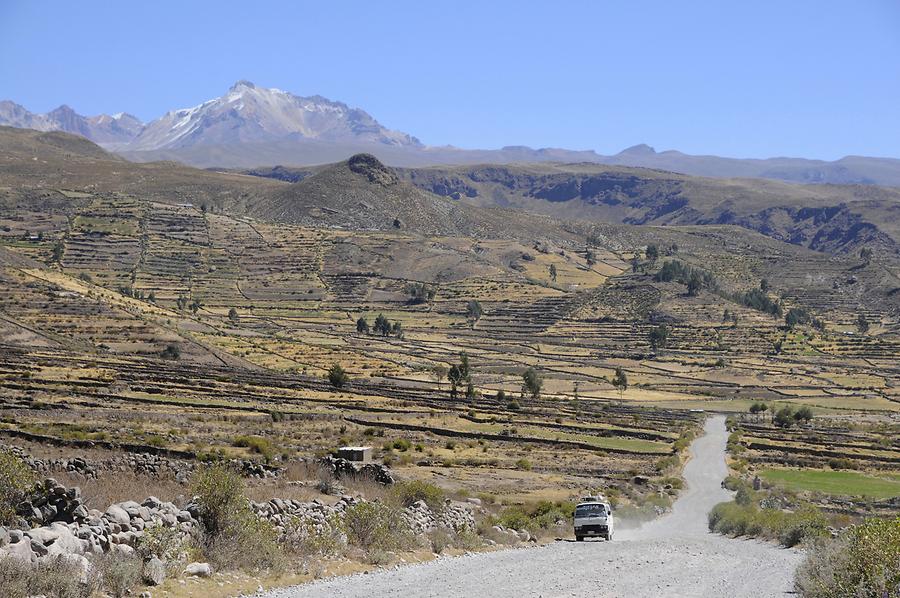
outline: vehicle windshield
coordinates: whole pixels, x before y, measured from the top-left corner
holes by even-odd
[[[602,516],[606,514],[604,506],[600,504],[589,504],[587,505],[578,505],[575,512],[575,518]]]

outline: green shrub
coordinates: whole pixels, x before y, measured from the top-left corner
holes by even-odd
[[[13,454],[4,450],[0,450],[0,525],[8,525],[16,521],[16,507],[22,500],[28,491],[33,487],[36,480],[35,475],[25,462]]]
[[[720,503],[708,515],[709,529],[717,533],[734,536],[746,536],[777,540],[786,547],[793,547],[805,541],[824,536],[828,533],[828,520],[819,510],[811,506],[807,506],[795,512],[786,512],[776,509],[759,509],[755,503],[741,504],[736,502]]]
[[[523,506],[511,506],[502,510],[498,516],[492,518],[492,523],[518,530],[526,530],[534,535],[538,535],[555,527],[559,524],[568,524],[573,516],[575,504],[565,502],[558,502],[543,501]]]
[[[871,598],[894,597],[900,595],[900,517],[892,519],[868,519],[862,524],[849,529],[837,540],[821,541],[810,547],[804,561],[798,569],[795,578],[795,589],[804,598],[839,598],[850,597]]]
[[[409,450],[411,446],[411,441],[404,439],[398,439],[393,441],[392,447],[397,450],[404,452]]]
[[[427,504],[432,511],[439,512],[444,508],[446,497],[445,492],[439,487],[433,484],[420,480],[410,480],[394,484],[391,491],[393,495],[404,508],[410,506],[416,502],[423,501]]]
[[[276,448],[268,439],[258,436],[241,435],[237,437],[232,441],[232,445],[236,447],[248,448],[252,452],[259,454],[264,457],[267,462],[271,460],[277,452]]]
[[[241,477],[221,464],[202,467],[194,476],[192,487],[200,512],[200,520],[203,527],[201,546],[206,556],[217,568],[224,569],[234,568],[252,571],[280,568],[283,564],[283,554],[279,545],[274,526],[256,517],[244,495],[244,488]]]
[[[525,471],[530,471],[532,468],[532,463],[527,459],[523,458],[516,461],[515,465],[517,469]]]
[[[343,528],[349,543],[368,552],[397,550],[409,547],[413,544],[414,539],[405,521],[402,517],[399,510],[382,503],[362,502],[348,508],[344,513]]]

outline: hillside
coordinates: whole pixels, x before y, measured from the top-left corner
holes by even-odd
[[[892,189],[858,185],[800,185],[749,179],[724,180],[689,176],[663,171],[583,163],[571,164],[542,164],[492,165],[395,169],[400,178],[423,190],[470,205],[523,211],[572,221],[581,220],[639,225],[695,225],[730,224],[756,231],[779,240],[830,253],[856,253],[863,247],[870,247],[886,259],[895,260],[900,254],[900,192]],[[237,171],[261,177],[297,183],[316,169],[277,167]]]

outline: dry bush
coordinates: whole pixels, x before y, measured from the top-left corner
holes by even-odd
[[[141,560],[137,556],[126,554],[117,550],[113,550],[95,559],[94,563],[99,573],[103,589],[114,598],[122,598],[130,593],[140,580],[142,568]]]
[[[59,557],[54,559],[46,559],[36,564],[25,563],[15,558],[0,559],[0,595],[4,598],[22,598],[41,595],[51,598],[89,598],[98,586],[98,578],[90,573],[85,577],[81,564]]]
[[[900,517],[890,520],[870,519],[861,525],[851,528],[838,540],[820,541],[809,547],[804,561],[795,574],[795,589],[804,598],[893,598],[900,595]]]
[[[338,520],[329,521],[324,530],[318,530],[310,521],[297,517],[291,517],[285,526],[282,542],[288,552],[301,558],[320,557],[333,557],[342,554],[346,547],[346,538],[341,531],[341,526]]]

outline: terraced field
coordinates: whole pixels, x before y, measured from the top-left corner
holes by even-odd
[[[425,477],[466,493],[486,492],[514,501],[544,497],[569,498],[601,486],[635,503],[676,492],[666,480],[678,474],[682,450],[705,410],[744,414],[753,403],[764,402],[770,413],[785,406],[812,406],[815,423],[785,429],[751,417],[739,422],[747,470],[789,466],[828,471],[842,459],[877,480],[900,470],[896,422],[900,409],[900,278],[885,264],[816,253],[731,227],[637,227],[554,223],[545,235],[463,236],[421,234],[408,230],[350,230],[249,218],[237,207],[254,197],[250,191],[218,196],[179,183],[178,193],[142,192],[104,187],[46,188],[34,183],[3,195],[0,222],[0,434],[39,447],[48,444],[179,452],[196,458],[212,454],[264,458],[233,440],[244,433],[265,437],[274,449],[264,457],[284,464],[349,443],[369,443],[404,476]],[[662,280],[658,274],[668,261],[697,269],[716,281],[689,292],[685,281]],[[447,373],[466,353],[470,376],[453,394]],[[325,374],[337,363],[347,372],[349,384],[339,389],[329,386]],[[781,307],[778,317],[742,298],[752,291]],[[523,373],[532,367],[541,379],[539,392],[523,388]],[[790,328],[783,313],[800,308],[810,319]],[[371,330],[380,314],[392,325],[384,335]],[[618,371],[627,378],[627,386],[613,384]],[[634,478],[656,480],[643,489]]]

